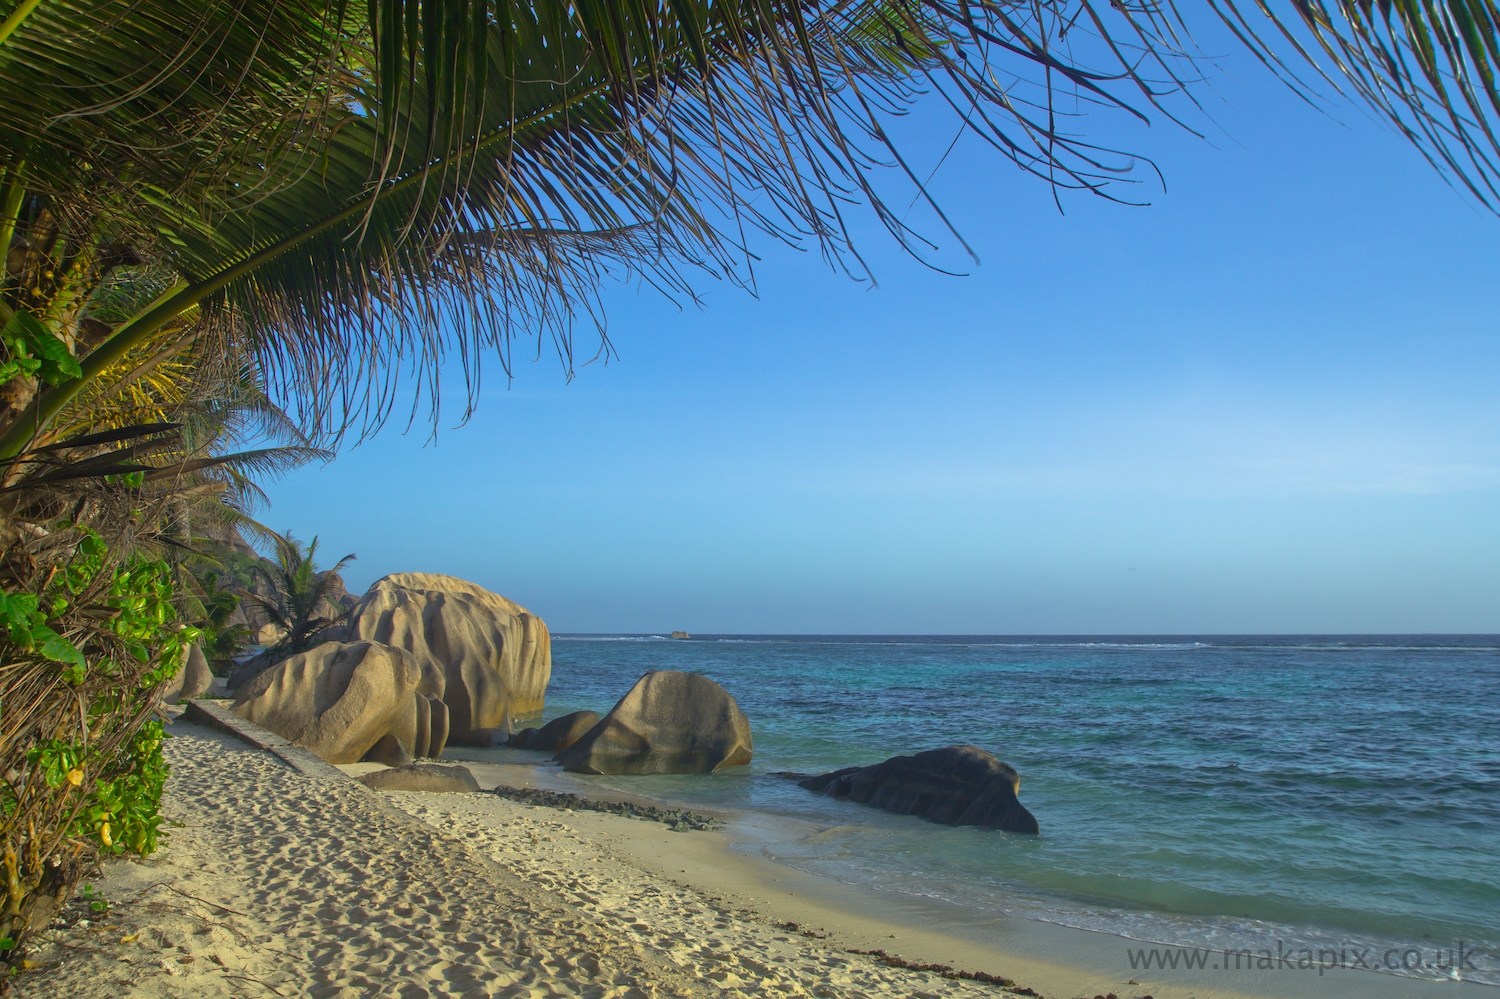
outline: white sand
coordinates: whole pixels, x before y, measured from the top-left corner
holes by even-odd
[[[652,997],[875,999],[1000,999],[1011,994],[991,985],[894,968],[847,950],[880,948],[910,959],[1006,975],[1051,997],[1154,994],[1159,999],[1241,996],[1465,996],[1482,987],[1423,983],[1362,974],[1312,981],[1298,975],[1227,980],[1202,974],[1128,985],[1121,939],[1020,921],[974,923],[957,910],[827,881],[731,850],[724,832],[670,832],[661,824],[605,814],[530,807],[491,795],[377,794],[349,781],[307,778],[261,750],[180,722],[167,749],[174,770],[164,808],[177,821],[165,849],[143,863],[113,862],[99,886],[115,907],[89,926],[46,932],[33,958],[40,966],[15,982],[25,998],[348,996],[646,999]],[[523,768],[473,767],[482,784],[517,783]],[[825,932],[813,937],[778,926],[787,919]]]
[[[90,926],[44,933],[33,960],[41,966],[18,980],[19,995],[86,998],[126,996],[355,996],[627,999],[691,995],[852,997],[874,995],[993,996],[991,988],[890,969],[737,915],[694,890],[662,884],[609,849],[575,837],[564,813],[475,796],[394,794],[388,797],[428,821],[414,821],[357,784],[303,777],[266,753],[197,727],[178,724],[167,749],[173,769],[165,810],[183,826],[171,829],[167,847],[143,863],[112,863],[100,886],[115,908]],[[666,828],[618,816],[588,816],[602,826]],[[505,825],[481,830],[472,821],[497,819]]]

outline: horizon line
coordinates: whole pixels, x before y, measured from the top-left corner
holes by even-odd
[[[688,633],[690,640],[701,637],[860,638],[1431,638],[1442,637],[1465,638],[1500,638],[1500,632],[1424,632],[1050,632],[1044,633],[924,632],[879,633],[875,632],[706,632]],[[670,638],[672,630],[652,631],[551,631],[552,637],[651,637]]]

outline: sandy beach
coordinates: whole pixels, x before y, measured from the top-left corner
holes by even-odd
[[[961,999],[1012,995],[1154,997],[1479,995],[1483,986],[1406,980],[1360,972],[1317,975],[1203,971],[1131,976],[1124,939],[1023,920],[978,921],[944,905],[821,879],[734,849],[735,817],[721,830],[676,832],[655,821],[521,804],[492,794],[376,793],[342,775],[311,776],[231,736],[179,720],[167,747],[173,770],[164,809],[174,822],[163,851],[143,862],[114,862],[96,885],[111,907],[41,933],[31,969],[15,980],[18,995],[42,997],[403,997],[641,999],[678,996]],[[879,950],[917,964],[940,964],[1013,980],[1014,988],[892,966],[864,952]],[[482,786],[532,784],[538,766],[471,763]]]

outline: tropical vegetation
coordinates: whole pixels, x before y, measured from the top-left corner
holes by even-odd
[[[578,327],[591,328],[608,355],[597,291],[606,279],[635,278],[683,300],[706,278],[753,285],[755,256],[768,239],[808,248],[858,279],[869,277],[850,235],[852,212],[866,211],[917,257],[932,245],[905,221],[904,203],[926,198],[935,226],[948,222],[892,136],[903,115],[943,113],[1010,163],[1060,190],[1127,199],[1134,156],[1093,143],[1076,129],[1081,111],[1187,122],[1209,65],[1192,46],[1190,17],[1218,18],[1255,56],[1314,101],[1340,86],[1363,98],[1481,203],[1496,206],[1496,0],[1237,6],[1078,0],[506,0],[0,0],[0,612],[0,856],[7,878],[0,947],[12,952],[102,852],[154,849],[164,768],[154,695],[206,628],[221,662],[236,640],[226,631],[242,532],[257,536],[255,480],[379,428],[399,406],[436,419],[444,378],[464,383],[459,409],[467,416],[488,363],[508,374],[522,337],[554,350],[571,375]],[[312,553],[274,542],[302,600]],[[319,612],[299,609],[305,641]]]
[[[239,596],[261,608],[284,636],[266,651],[269,659],[275,662],[308,649],[314,642],[318,633],[343,621],[351,609],[338,603],[334,589],[341,571],[356,555],[346,555],[328,570],[319,570],[316,561],[318,541],[316,536],[305,547],[289,532],[276,538],[276,562],[259,562],[252,571],[264,585],[260,589],[248,588],[239,591]]]

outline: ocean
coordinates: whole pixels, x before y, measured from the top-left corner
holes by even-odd
[[[576,779],[677,804],[797,818],[797,823],[746,823],[760,832],[738,845],[794,867],[853,883],[947,901],[982,914],[1028,917],[1156,944],[1195,948],[1361,948],[1390,973],[1500,984],[1500,636],[702,636],[556,635],[545,718],[584,708],[605,713],[642,673],[662,668],[703,673],[728,689],[751,720],[756,754],[751,766],[707,776],[592,777]],[[954,744],[973,744],[1012,764],[1021,775],[1021,801],[1039,818],[1040,837],[938,825],[812,794],[774,772],[815,773]],[[1442,957],[1461,945],[1470,956],[1459,962]]]

